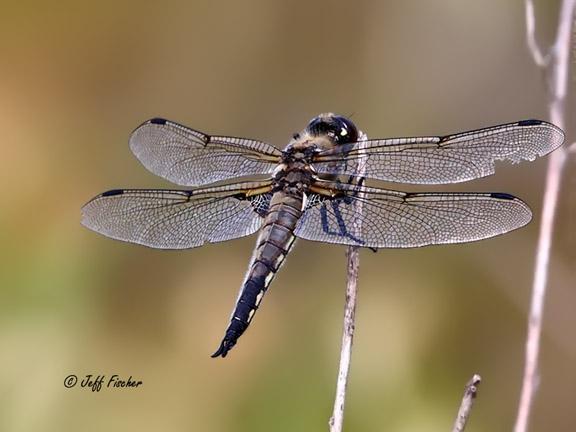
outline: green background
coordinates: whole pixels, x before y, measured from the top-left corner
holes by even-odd
[[[315,2],[262,0],[237,2],[200,1],[178,2],[3,2],[0,18],[0,143],[2,155],[0,211],[0,431],[325,431],[332,407],[340,342],[345,280],[344,247],[300,241],[270,289],[253,324],[227,359],[210,359],[224,331],[253,246],[253,237],[186,251],[158,251],[106,239],[80,226],[80,206],[97,193],[116,187],[170,187],[169,183],[144,170],[126,145],[129,132],[148,117],[163,116],[209,133],[253,137],[281,147],[314,116],[327,110],[350,116],[369,137],[443,134],[528,118],[547,118],[544,83],[525,46],[523,1],[486,0]],[[545,159],[514,166],[499,163],[496,176],[465,184],[430,188],[391,185],[404,190],[504,191],[523,197],[536,214],[528,228],[476,244],[361,253],[359,307],[345,422],[347,431],[447,431],[451,427],[465,382],[477,371],[484,378],[468,431],[504,431],[512,429],[520,389],[526,322],[546,165]],[[535,405],[531,430],[575,430],[576,292],[574,288],[574,176],[567,175],[555,231],[542,351],[541,384]],[[63,380],[68,374],[133,376],[145,383],[137,389],[64,389]],[[543,44],[552,40],[558,3],[537,2],[538,34]]]

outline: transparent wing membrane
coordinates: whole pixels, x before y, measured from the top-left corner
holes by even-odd
[[[282,152],[268,144],[255,140],[231,137],[210,136],[173,122],[162,119],[153,119],[144,123],[133,132],[130,138],[130,147],[135,155],[148,170],[176,184],[187,186],[198,186],[229,179],[237,177],[271,173],[279,161]]]
[[[266,191],[270,187],[270,182],[245,182],[218,187],[204,188],[188,191],[166,190],[112,190],[99,195],[85,205],[82,210],[82,223],[87,227],[97,232],[112,238],[156,248],[169,249],[178,249],[193,248],[204,244],[224,241],[249,235],[258,230],[263,222],[272,194]],[[261,190],[262,194],[253,194],[253,190]]]
[[[375,248],[405,248],[439,244],[468,242],[484,239],[508,232],[526,225],[531,220],[531,211],[523,201],[510,195],[502,193],[407,193],[381,189],[338,184],[334,191],[337,195],[333,198],[319,194],[313,194],[309,197],[308,205],[297,226],[295,233],[298,237],[310,240]]]
[[[313,164],[318,173],[345,175],[354,175],[363,163],[366,177],[387,181],[417,184],[437,184],[462,182],[494,174],[494,161],[503,160],[517,163],[523,160],[533,160],[552,151],[561,145],[564,139],[564,132],[554,125],[540,120],[525,120],[517,122],[467,132],[444,136],[369,140],[362,143],[353,143],[340,146],[320,153],[315,157]]]

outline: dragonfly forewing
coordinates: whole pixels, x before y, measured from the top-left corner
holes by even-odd
[[[515,163],[525,160],[531,161],[552,151],[564,142],[564,132],[554,125],[540,120],[525,120],[512,123],[461,133],[444,136],[381,139],[369,140],[363,143],[352,143],[319,153],[312,164],[319,173],[345,175],[354,175],[363,164],[366,177],[387,181],[417,184],[437,184],[462,182],[494,174],[496,160],[509,161]]]
[[[279,161],[281,151],[270,145],[260,141],[242,138],[217,136],[211,136],[167,120],[157,118],[148,121],[139,126],[132,134],[129,141],[131,150],[148,170],[176,184],[187,186],[198,186],[239,177],[272,173]]]

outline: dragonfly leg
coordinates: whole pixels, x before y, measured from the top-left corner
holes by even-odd
[[[322,224],[323,229],[325,233],[336,236],[348,238],[352,240],[360,246],[364,244],[364,241],[356,237],[348,231],[346,224],[342,216],[339,205],[340,203],[336,201],[329,201],[332,208],[334,217],[335,217],[338,228],[337,230],[332,230],[329,225],[328,213],[326,204],[320,207],[320,213]]]

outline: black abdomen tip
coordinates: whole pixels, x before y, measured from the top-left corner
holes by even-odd
[[[493,198],[507,200],[513,200],[517,198],[515,196],[506,193],[502,193],[496,192],[495,193],[491,193],[490,196]]]
[[[544,123],[543,121],[535,119],[530,119],[526,120],[523,120],[518,122],[518,125],[521,126],[531,126],[540,125]]]
[[[154,124],[162,125],[166,124],[167,120],[162,118],[154,118],[150,120],[149,119],[149,123]]]
[[[120,189],[114,189],[105,192],[101,194],[102,197],[106,197],[120,195],[124,193],[124,190]]]

